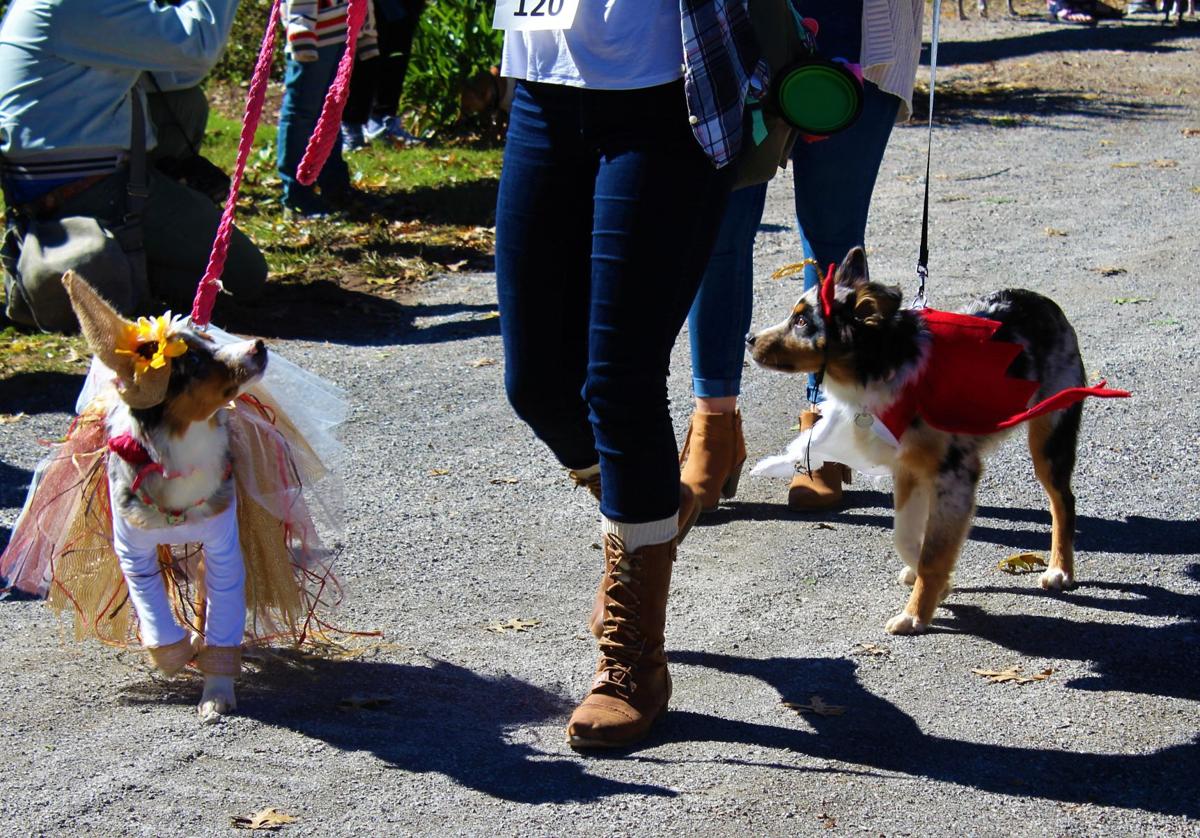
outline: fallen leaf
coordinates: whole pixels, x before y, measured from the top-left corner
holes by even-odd
[[[497,363],[496,359],[489,357],[480,357],[469,363],[469,366],[473,368],[480,368],[494,365]]]
[[[447,469],[436,468],[429,471],[430,476],[446,476],[450,474],[450,471]]]
[[[1190,138],[1200,138],[1200,128],[1192,127],[1180,129],[1183,136]]]
[[[528,620],[520,618],[514,618],[504,622],[500,622],[487,626],[486,630],[499,634],[503,634],[510,631],[521,632],[527,632],[536,627],[542,625],[541,621],[536,619]]]
[[[789,264],[778,269],[771,275],[771,279],[778,280],[802,274],[806,267],[811,266],[820,267],[815,259],[806,259],[800,262]]]
[[[1127,269],[1117,266],[1098,266],[1090,269],[1094,272],[1106,277],[1122,275],[1128,273]]]
[[[837,826],[837,822],[834,817],[826,813],[821,813],[816,816],[824,829],[832,829]]]
[[[812,528],[816,529],[827,530],[834,530],[836,529],[833,525],[826,522],[818,522],[814,524],[813,523]]]
[[[231,816],[231,825],[235,828],[255,830],[265,830],[276,831],[286,824],[296,822],[298,818],[281,812],[272,806],[264,809],[249,816]]]
[[[1019,666],[1012,666],[1006,670],[998,671],[979,669],[972,669],[971,672],[987,679],[992,683],[1002,683],[1011,682],[1019,685],[1037,681],[1044,681],[1053,673],[1054,669],[1048,668],[1037,674],[1031,675],[1023,674]]]
[[[1152,165],[1158,168],[1174,168],[1178,166],[1178,161],[1171,159],[1157,159],[1153,161]]]
[[[15,423],[27,417],[27,413],[22,412],[15,414],[0,414],[0,425]]]
[[[1039,568],[1047,566],[1047,562],[1040,554],[1029,552],[1022,552],[1008,557],[1000,561],[997,566],[1002,571],[1014,575],[1036,572]]]
[[[1131,297],[1122,297],[1120,298],[1114,298],[1112,303],[1119,305],[1130,304],[1134,304],[1151,301],[1151,298]]]
[[[854,655],[883,656],[890,655],[890,649],[886,647],[873,643],[857,643],[850,653]]]
[[[519,478],[505,477],[503,478],[494,478],[489,481],[490,484],[495,485],[511,485],[519,483]]]
[[[446,269],[451,272],[458,272],[468,265],[469,261],[470,260],[465,259],[445,265]]]
[[[1119,162],[1111,164],[1111,168],[1135,168],[1139,166],[1139,163],[1135,162]]]
[[[481,320],[485,320],[496,319],[500,317],[499,311],[491,311],[481,315],[478,319]]]
[[[386,706],[392,702],[392,697],[381,695],[374,695],[354,694],[343,699],[338,702],[338,708],[342,710],[373,709],[377,709]]]
[[[1052,237],[1065,237],[1069,235],[1067,231],[1055,228],[1045,227],[1045,235]]]
[[[810,713],[826,717],[831,716],[841,716],[845,711],[845,707],[839,706],[829,705],[818,695],[812,695],[809,704],[802,704],[793,702],[783,701],[782,704],[798,713]]]

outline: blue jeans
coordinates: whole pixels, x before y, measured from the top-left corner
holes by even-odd
[[[792,157],[796,213],[804,258],[815,258],[823,270],[807,267],[804,273],[805,290],[817,284],[829,262],[840,262],[851,248],[863,243],[868,212],[875,181],[901,100],[866,82],[863,113],[853,126],[822,141],[811,143],[797,141]],[[716,247],[689,318],[695,395],[702,397],[730,396],[739,394],[744,350],[743,338],[750,327],[753,271],[752,260],[754,238],[763,212],[765,185],[743,188],[731,196]],[[815,403],[821,398],[811,375],[807,397]]]
[[[344,45],[337,44],[317,48],[318,58],[312,62],[298,62],[288,56],[285,66],[285,88],[280,110],[277,143],[277,167],[282,186],[283,206],[304,211],[315,211],[325,208],[313,186],[300,185],[295,176],[308,142],[315,128],[327,92],[335,75]],[[350,190],[349,170],[342,157],[340,142],[336,142],[315,183],[325,196],[337,196]]]
[[[640,90],[608,91],[519,82],[512,107],[499,191],[496,222],[496,264],[507,395],[514,409],[566,468],[579,469],[600,463],[602,482],[601,512],[609,519],[633,524],[674,516],[679,504],[679,473],[676,444],[668,406],[667,379],[671,349],[699,284],[724,208],[733,172],[714,169],[691,133],[681,82]]]

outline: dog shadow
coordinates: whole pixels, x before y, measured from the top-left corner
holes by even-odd
[[[1194,818],[1200,815],[1200,796],[1180,792],[1179,778],[1193,776],[1200,759],[1200,738],[1146,754],[1099,754],[966,742],[923,732],[914,719],[889,702],[871,693],[857,681],[857,664],[845,659],[813,658],[757,659],[684,650],[670,654],[674,664],[705,667],[729,674],[757,678],[776,690],[782,700],[802,700],[816,690],[830,703],[848,708],[844,717],[804,717],[810,731],[787,726],[731,720],[693,712],[670,712],[662,724],[662,736],[669,741],[729,743],[790,751],[861,767],[868,772],[885,772],[955,784],[995,793],[1126,808]]]
[[[571,708],[564,698],[514,677],[489,677],[446,661],[430,660],[429,665],[333,660],[301,655],[291,651],[272,650],[261,660],[259,671],[238,681],[239,715],[321,741],[345,752],[369,752],[396,770],[418,773],[439,772],[461,785],[500,799],[531,804],[597,801],[619,793],[672,797],[676,792],[656,785],[612,780],[589,772],[584,761],[542,751],[511,736],[514,731],[565,717]],[[124,690],[124,700],[133,704],[166,703],[193,704],[197,694],[196,682],[145,680]]]
[[[1200,552],[1200,521],[1191,519],[1168,519],[1137,515],[1115,520],[1079,514],[1076,523],[1076,551],[1142,555],[1190,555]],[[737,520],[766,521],[782,520],[878,527],[889,531],[893,528],[892,494],[873,490],[856,490],[845,494],[846,507],[835,511],[797,513],[782,503],[730,502],[701,517],[697,523],[702,526],[715,525]],[[1051,515],[1046,509],[1037,509],[981,505],[976,509],[975,522],[969,534],[970,540],[1024,550],[1048,550],[1050,543]],[[997,526],[981,522],[989,519],[1005,522]],[[1015,523],[1032,524],[1033,528],[1014,528]],[[890,510],[881,515],[879,509]]]
[[[1171,620],[1163,625],[1148,626],[1074,620],[1025,614],[993,614],[976,605],[947,601],[940,606],[953,616],[949,619],[940,614],[938,622],[947,628],[978,637],[1027,657],[1070,658],[1090,664],[1091,675],[1066,682],[1069,687],[1091,691],[1120,691],[1200,701],[1200,597],[1140,582],[1084,582],[1076,590],[1062,594],[1082,614],[1086,608]],[[1047,596],[1041,589],[992,586],[956,589],[966,593],[1001,593],[1025,596]],[[1190,565],[1184,573],[1200,583],[1200,563]]]

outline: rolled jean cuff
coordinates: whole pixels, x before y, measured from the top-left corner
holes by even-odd
[[[814,376],[810,375],[808,385],[806,389],[806,395],[810,403],[815,406],[819,404],[825,399],[821,389],[817,384]]]
[[[740,394],[740,377],[733,379],[701,378],[693,377],[693,393],[696,398],[716,398],[735,397]]]

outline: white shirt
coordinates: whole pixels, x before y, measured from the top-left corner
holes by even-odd
[[[510,31],[505,35],[501,75],[523,80],[597,89],[622,90],[646,88],[668,83],[682,77],[683,52],[679,0],[581,0],[572,28],[568,30]]]

